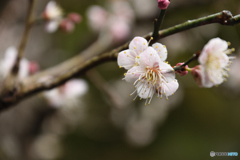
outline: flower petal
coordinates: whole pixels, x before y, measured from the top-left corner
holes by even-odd
[[[161,60],[164,61],[167,59],[167,50],[166,46],[161,44],[162,43],[154,43],[152,46],[157,52],[160,57]]]
[[[177,80],[175,80],[169,83],[163,83],[162,85],[162,89],[163,93],[167,96],[171,96],[172,95],[175,93],[179,86],[179,84]]]
[[[140,84],[137,88],[137,92],[139,97],[145,99],[152,97],[155,91],[154,87],[150,84],[149,84],[147,80],[144,80],[142,84],[141,82]]]
[[[146,39],[141,37],[136,37],[130,42],[129,47],[129,49],[134,51],[138,54],[136,55],[140,55],[140,53],[141,53],[145,50],[147,49],[148,45],[148,43]]]
[[[127,71],[129,72],[126,73],[125,80],[128,82],[134,82],[140,77],[143,72],[144,74],[144,72],[141,67],[137,66],[134,67]]]
[[[141,67],[144,68],[148,67],[152,68],[154,66],[158,65],[159,62],[161,62],[160,58],[157,53],[152,47],[148,47],[144,52],[140,54],[140,57],[139,62]]]
[[[227,42],[219,38],[213,38],[215,39],[211,39],[204,47],[198,59],[199,63],[201,64],[205,64],[207,61],[210,53],[211,54],[216,54],[217,56],[227,50],[228,46]]]
[[[118,64],[120,67],[124,67],[125,69],[129,69],[133,67],[134,66],[136,62],[135,61],[136,57],[136,53],[132,52],[134,51],[129,50],[125,50],[121,52],[118,54],[118,60],[117,58]]]
[[[166,81],[166,82],[170,82],[174,80],[175,80],[175,72],[172,67],[168,64],[164,62],[160,62],[159,64],[160,72],[161,72],[163,76]]]

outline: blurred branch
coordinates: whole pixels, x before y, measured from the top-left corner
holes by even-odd
[[[114,105],[114,107],[121,108],[126,105],[126,104],[120,95],[116,92],[112,86],[107,83],[104,78],[100,75],[98,71],[94,69],[93,69],[86,71],[86,75],[89,79],[95,86],[95,87],[103,93],[109,100],[112,105]]]
[[[33,95],[41,91],[47,90],[55,87],[60,85],[64,83],[68,80],[74,77],[78,76],[87,70],[99,64],[103,63],[107,61],[116,61],[119,52],[123,50],[128,48],[129,42],[109,52],[104,53],[99,55],[101,49],[104,45],[102,40],[82,53],[76,56],[71,59],[66,61],[61,64],[41,72],[27,78],[20,82],[18,88],[15,92],[14,96],[9,102],[9,96],[7,100],[5,100],[3,95],[0,96],[0,111],[7,108],[11,105],[31,95]],[[204,25],[215,23],[218,23],[224,25],[228,25],[232,26],[240,22],[240,15],[233,17],[230,11],[223,11],[209,16],[193,20],[190,20],[186,22],[163,30],[159,31],[158,39],[169,36],[173,34]],[[149,33],[143,37],[149,40],[153,33]]]
[[[25,26],[25,29],[21,40],[18,48],[18,54],[16,60],[12,69],[12,73],[13,75],[17,75],[18,73],[20,61],[22,59],[23,55],[25,49],[29,34],[31,28],[33,24],[33,13],[35,0],[29,0],[29,5],[27,13],[27,18]]]

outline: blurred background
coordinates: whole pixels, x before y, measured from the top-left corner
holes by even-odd
[[[228,81],[219,86],[208,89],[198,87],[190,74],[183,77],[176,75],[180,85],[176,93],[167,100],[154,98],[150,105],[144,107],[144,101],[136,100],[133,104],[132,97],[127,96],[134,91],[133,85],[122,80],[125,70],[119,68],[116,62],[108,62],[100,65],[77,78],[83,81],[84,93],[74,99],[68,99],[59,105],[54,105],[45,92],[31,97],[6,111],[0,113],[0,160],[119,160],[151,160],[162,159],[173,160],[178,159],[193,160],[210,159],[210,151],[221,152],[240,152],[240,78],[239,74],[240,62],[240,24],[233,26],[222,26],[218,24],[212,24],[179,33],[159,40],[159,42],[166,45],[168,50],[168,61],[172,65],[185,61],[194,53],[202,49],[205,44],[212,38],[219,37],[231,43],[231,47],[237,49],[233,55],[237,57],[233,64]],[[39,64],[41,70],[51,67],[84,51],[95,48],[99,53],[110,50],[130,40],[135,36],[143,36],[153,30],[153,20],[157,15],[159,11],[156,0],[93,0],[89,1],[79,0],[58,0],[57,2],[63,9],[66,14],[73,12],[79,13],[83,19],[77,24],[71,33],[66,33],[66,30],[59,28],[55,33],[48,33],[46,29],[46,22],[42,21],[33,25],[26,49],[26,58]],[[167,28],[186,21],[230,9],[233,15],[240,14],[240,0],[172,0],[161,28]],[[23,32],[28,2],[27,0],[0,0],[0,57],[4,56],[6,49],[11,46],[17,47]],[[34,13],[36,17],[40,18],[49,0],[37,0]],[[198,62],[188,65],[193,68]],[[58,88],[59,94],[63,92]],[[227,157],[216,157],[222,159]]]

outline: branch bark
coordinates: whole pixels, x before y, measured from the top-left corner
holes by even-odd
[[[82,53],[56,66],[41,72],[29,77],[18,83],[17,90],[15,91],[14,98],[10,101],[3,98],[4,96],[0,94],[0,111],[1,111],[7,108],[12,104],[16,103],[29,96],[40,92],[46,90],[56,87],[64,83],[68,80],[72,78],[80,75],[87,70],[99,64],[109,61],[116,61],[119,52],[123,50],[128,48],[129,42],[128,42],[123,45],[109,52],[104,53],[100,55],[98,49],[104,44],[98,43],[93,47],[86,50]],[[197,19],[188,21],[184,23],[159,31],[159,35],[157,39],[169,36],[173,34],[204,25],[215,23],[219,23],[219,24],[232,26],[236,24],[240,23],[240,15],[233,17],[230,11],[223,11],[218,13]],[[152,37],[152,31],[143,37],[148,40]]]

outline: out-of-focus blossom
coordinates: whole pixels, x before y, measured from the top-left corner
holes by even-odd
[[[163,10],[167,9],[170,3],[170,1],[168,0],[158,0],[158,7]]]
[[[200,69],[202,69],[201,65],[198,65],[193,68],[192,69],[191,73],[194,79],[200,88],[201,86],[202,88],[202,74],[201,76],[202,70]]]
[[[209,88],[215,85],[218,85],[222,83],[228,76],[228,72],[229,68],[228,68],[232,62],[230,60],[234,57],[228,57],[227,54],[232,54],[230,53],[234,50],[232,49],[228,49],[228,43],[225,41],[219,38],[214,38],[209,41],[204,47],[198,59],[199,62],[201,66],[201,70],[202,86],[205,87]]]
[[[71,12],[73,13],[69,13],[67,17],[68,19],[75,23],[80,23],[82,19],[81,15],[80,15],[77,13]]]
[[[6,50],[4,58],[1,60],[0,65],[0,71],[2,76],[5,77],[10,73],[13,66],[17,57],[17,52],[18,52],[16,48],[14,47],[10,47]],[[30,73],[31,67],[30,63],[27,59],[23,58],[22,58],[19,65],[20,69],[19,68],[18,78],[22,79],[23,78],[27,77]]]
[[[69,33],[73,31],[75,28],[75,24],[73,23],[74,22],[68,19],[63,19],[65,20],[62,20],[60,24],[60,28],[64,31]]]
[[[91,28],[95,31],[97,31],[103,34],[108,36],[113,42],[118,42],[124,40],[130,33],[132,22],[133,21],[135,16],[128,2],[124,1],[114,1],[109,4],[109,8],[110,8],[108,11],[101,7],[95,5],[90,7],[87,12],[88,21]]]
[[[88,88],[87,82],[82,79],[74,79],[67,82],[63,85],[59,87],[46,92],[44,94],[48,101],[51,106],[56,107],[67,106],[76,105],[78,101],[78,97],[79,98],[87,92]]]
[[[50,1],[47,5],[44,12],[43,13],[43,17],[48,21],[45,27],[45,30],[50,33],[53,33],[59,29],[59,28],[66,32],[72,32],[75,28],[75,24],[80,22],[82,18],[78,13],[69,13],[66,18],[64,18],[64,14],[62,10],[58,4],[54,1]]]
[[[43,13],[44,18],[49,20],[53,20],[58,19],[63,17],[63,12],[61,7],[54,1],[50,1],[50,3],[49,1]]]
[[[184,70],[185,71],[179,70],[175,72],[177,73],[181,76],[184,76],[188,74],[188,71]],[[184,64],[185,63],[177,63],[176,67],[177,66],[180,66]],[[185,68],[188,68],[188,65],[186,65]]]
[[[32,74],[36,73],[39,69],[40,68],[38,63],[33,61],[30,61],[29,64],[29,70],[30,74]]]
[[[108,12],[103,8],[99,6],[95,5],[88,8],[87,13],[88,21],[91,28],[96,31],[100,31],[106,24],[108,15]]]

